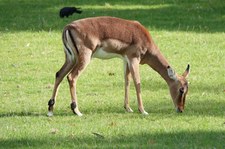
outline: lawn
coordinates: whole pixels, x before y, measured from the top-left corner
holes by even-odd
[[[0,0],[0,111],[0,148],[106,148],[225,148],[225,39],[225,2],[221,0],[192,0],[188,1],[170,0],[138,0],[123,1],[115,0],[108,1],[94,0],[71,1],[33,0]],[[176,113],[165,81],[153,70],[147,66],[141,66],[142,95],[145,109],[150,115],[144,116],[137,111],[137,102],[133,83],[131,87],[130,100],[134,113],[126,113],[123,107],[124,94],[123,63],[120,59],[113,59],[106,61],[94,59],[78,80],[78,97],[80,109],[84,116],[80,117],[73,115],[70,109],[70,97],[68,85],[66,78],[61,85],[53,117],[47,117],[47,103],[51,96],[54,82],[55,74],[64,62],[64,53],[62,48],[61,33],[64,26],[75,19],[102,15],[114,16],[141,22],[150,32],[154,40],[173,68],[180,74],[184,71],[188,63],[192,66],[189,78],[190,85],[184,113],[180,114]],[[72,6],[81,7],[84,12],[63,19],[59,18],[59,9],[65,6]]]

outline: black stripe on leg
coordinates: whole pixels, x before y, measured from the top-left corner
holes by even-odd
[[[71,104],[71,110],[74,110],[76,108],[76,104],[77,103],[73,102]]]
[[[75,48],[77,53],[79,54],[79,52],[73,37],[70,30],[68,30],[69,35],[73,44]]]
[[[54,99],[50,99],[48,103],[48,107],[49,105],[48,110],[51,111],[53,110],[53,105],[55,104],[55,100]]]
[[[53,106],[55,103],[54,99],[50,99],[48,103],[49,106]]]
[[[59,71],[58,71],[55,76],[57,78],[58,78],[60,74]]]
[[[65,33],[65,32],[64,30],[63,36],[64,36],[62,40],[63,40],[63,42],[64,46],[70,55],[72,55],[72,53],[68,47],[66,45],[64,39],[65,39],[67,43],[67,39]]]
[[[77,103],[73,102],[71,104],[71,110],[72,110],[74,114],[76,114],[75,110],[76,106],[76,104]]]
[[[69,53],[71,56],[72,54],[72,53],[69,48],[65,45],[65,42],[64,44],[63,42],[64,46]]]

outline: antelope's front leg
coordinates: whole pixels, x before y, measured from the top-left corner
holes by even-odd
[[[144,108],[141,95],[141,85],[140,81],[139,68],[139,60],[136,58],[131,58],[128,64],[129,64],[129,68],[133,78],[135,87],[136,89],[137,98],[138,102],[138,108],[140,112],[144,115],[148,115],[148,114],[144,109]]]
[[[126,111],[130,113],[131,112],[132,112],[134,111],[130,108],[129,103],[129,97],[130,83],[131,74],[129,69],[128,64],[127,62],[124,62],[124,72],[125,86],[125,94],[124,107]]]

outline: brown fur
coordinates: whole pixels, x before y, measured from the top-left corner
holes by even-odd
[[[78,105],[76,93],[76,82],[78,77],[89,63],[92,57],[99,56],[98,52],[101,49],[100,56],[104,57],[101,52],[103,52],[108,55],[109,54],[119,55],[124,60],[125,72],[125,94],[124,107],[129,112],[133,112],[129,105],[129,87],[130,75],[133,78],[137,95],[139,111],[144,114],[147,114],[144,109],[142,101],[139,71],[139,64],[147,64],[160,74],[167,83],[170,89],[170,92],[176,107],[181,111],[183,111],[185,98],[187,91],[187,82],[185,78],[189,72],[189,68],[184,74],[184,76],[180,76],[175,73],[171,75],[176,79],[170,77],[167,72],[169,65],[167,61],[161,53],[157,46],[156,46],[147,29],[138,22],[136,21],[132,21],[111,17],[96,17],[94,18],[88,18],[75,21],[65,27],[63,33],[63,39],[64,45],[73,51],[74,61],[70,60],[72,55],[66,54],[66,61],[64,65],[58,73],[62,74],[56,81],[52,97],[51,99],[55,99],[57,94],[59,84],[64,76],[68,74],[68,79],[70,87],[72,102],[76,104],[78,113],[75,111],[78,115],[81,114],[78,109]],[[180,88],[184,88],[184,92],[181,96],[179,92]],[[70,34],[66,34],[68,30]]]

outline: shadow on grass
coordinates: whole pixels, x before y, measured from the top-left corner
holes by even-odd
[[[4,113],[0,114],[0,118],[9,117],[17,117],[15,116],[22,117],[28,117],[26,116],[31,117],[35,117],[44,116],[44,114],[36,112],[30,112],[32,111],[28,112],[12,112]],[[46,114],[45,114],[46,116],[48,115]]]
[[[144,132],[136,135],[134,131],[132,136],[127,136],[120,134],[116,136],[112,136],[104,134],[101,134],[105,137],[99,137],[92,134],[92,133],[80,136],[73,135],[69,134],[62,136],[59,134],[47,134],[49,135],[38,137],[40,138],[29,136],[24,138],[18,139],[9,138],[11,139],[1,139],[0,144],[1,148],[61,148],[225,148],[224,138],[225,140],[225,131],[220,132],[214,131],[201,131],[187,132],[183,132],[165,133],[156,133],[158,134]]]
[[[161,99],[156,102],[150,101],[146,101],[147,99],[143,99],[145,103],[144,106],[145,106],[145,110],[150,114],[149,117],[152,115],[160,117],[175,116],[182,116],[186,117],[193,116],[203,116],[220,117],[224,117],[225,100],[209,100],[200,100],[192,99],[195,97],[192,97],[187,99],[187,101],[184,113],[176,113],[175,109],[172,103],[172,100],[173,99]],[[137,104],[132,104],[131,107],[134,111],[133,113],[127,113],[123,107],[123,106],[124,105],[113,102],[112,104],[107,103],[103,105],[100,105],[92,104],[80,106],[80,109],[83,114],[88,117],[94,115],[98,114],[103,116],[106,115],[110,114],[115,115],[122,115],[126,116],[137,117],[142,116],[138,110],[138,108]],[[25,112],[21,111],[17,111],[5,112],[0,113],[0,118],[11,117],[47,117],[47,106],[46,104],[46,109],[38,112],[34,110]],[[58,107],[57,104],[54,111],[54,116],[64,117],[67,116],[76,117],[78,116],[74,115],[69,106]],[[165,100],[171,100],[170,102],[165,102]],[[204,97],[199,97],[202,98]]]
[[[195,1],[191,2],[189,1],[185,2],[175,1],[162,1],[158,0],[148,1],[143,0],[137,1],[125,2],[117,0],[106,3],[101,1],[96,0],[91,2],[87,0],[74,2],[75,1],[54,1],[48,0],[44,1],[27,1],[23,0],[19,1],[9,0],[1,0],[0,3],[1,10],[0,11],[1,15],[0,22],[0,31],[6,32],[11,31],[50,31],[52,30],[61,31],[66,24],[76,19],[94,16],[100,16],[104,15],[120,17],[128,19],[137,20],[150,29],[178,31],[208,32],[225,32],[225,20],[224,16],[225,12],[225,3],[221,0],[211,2],[209,1]],[[78,6],[84,9],[82,15],[75,14],[66,19],[59,18],[59,9],[65,6]],[[114,5],[120,5],[126,8],[116,8]],[[99,8],[90,8],[94,5],[102,6]],[[148,8],[144,6],[154,6]],[[141,7],[133,7],[138,5]]]

